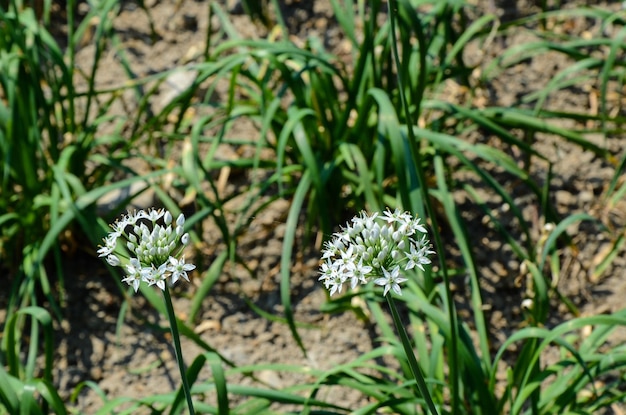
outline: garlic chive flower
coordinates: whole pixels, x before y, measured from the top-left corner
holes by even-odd
[[[147,211],[141,210],[131,214],[123,215],[121,219],[111,225],[112,231],[104,240],[104,245],[97,250],[100,257],[104,257],[110,265],[122,267],[126,272],[126,276],[121,280],[132,286],[136,293],[142,281],[159,288],[165,291],[167,279],[171,277],[171,285],[181,278],[190,281],[187,272],[194,270],[196,265],[186,263],[182,251],[189,241],[189,235],[182,230],[186,218],[181,213],[174,222],[171,212],[164,210],[151,209]],[[120,238],[122,242],[120,247]]]
[[[382,295],[386,296],[390,290],[401,296],[400,284],[407,280],[400,273],[416,268],[424,270],[424,265],[432,264],[429,255],[434,254],[427,236],[427,228],[420,223],[420,219],[398,209],[392,211],[388,209],[381,216],[377,213],[368,214],[363,211],[329,240],[324,245],[319,279],[329,291],[331,295],[341,292],[344,283],[348,283],[353,290],[359,284],[365,285],[370,281],[385,288]]]

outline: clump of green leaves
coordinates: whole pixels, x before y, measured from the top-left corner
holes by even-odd
[[[77,105],[82,102],[88,108],[95,95],[92,90],[85,101],[75,87],[73,54],[75,34],[70,28],[68,49],[64,51],[36,15],[34,10],[12,0],[9,8],[0,10],[0,94],[3,98],[0,102],[0,169],[2,173],[0,187],[0,255],[8,261],[3,261],[5,272],[12,276],[10,313],[20,307],[37,304],[36,292],[42,292],[53,306],[58,303],[44,263],[52,250],[57,264],[56,274],[62,291],[64,284],[59,260],[61,253],[59,245],[52,242],[67,228],[68,222],[58,223],[63,215],[75,208],[75,201],[93,188],[103,184],[99,169],[88,170],[87,165],[93,154],[96,141],[94,135],[99,121],[77,110]],[[74,210],[70,216],[84,218],[95,212]],[[68,26],[74,26],[72,10],[73,2],[68,3]],[[43,21],[49,21],[49,2],[45,2]],[[84,219],[83,224],[87,233],[95,229]]]
[[[68,31],[66,42],[61,42],[49,32],[51,1],[44,1],[41,10],[35,10],[19,0],[10,0],[0,10],[0,262],[8,295],[6,322],[0,350],[2,402],[10,413],[47,413],[47,407],[58,413],[65,413],[65,408],[54,388],[52,380],[52,360],[53,353],[51,313],[58,320],[62,320],[65,286],[62,245],[69,246],[81,237],[97,241],[100,230],[94,202],[105,193],[129,183],[108,183],[115,160],[111,157],[104,164],[96,149],[106,140],[96,136],[99,126],[106,121],[112,98],[98,100],[100,92],[95,89],[94,77],[111,28],[111,20],[103,17],[115,12],[119,2],[111,0],[94,5],[82,22],[75,22],[76,1],[67,1],[66,15]],[[81,74],[76,67],[75,57],[76,45],[96,16],[100,17],[98,26],[93,28],[96,47],[89,81],[79,91],[76,86]],[[39,345],[43,347],[47,362],[42,377],[36,366]],[[44,302],[50,308],[46,311],[40,308]],[[43,343],[41,334],[42,328],[45,334]],[[21,353],[27,345],[28,353]]]

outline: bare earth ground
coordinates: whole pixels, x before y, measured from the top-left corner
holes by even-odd
[[[262,310],[281,315],[278,281],[279,258],[289,202],[281,201],[274,204],[252,223],[250,231],[240,239],[241,253],[258,278],[253,280],[241,269],[228,269],[215,289],[204,301],[197,330],[203,340],[237,364],[282,363],[329,369],[339,363],[348,362],[376,345],[376,328],[348,313],[327,316],[319,311],[326,299],[325,292],[316,282],[317,254],[314,249],[305,249],[293,273],[293,298],[298,321],[313,324],[315,329],[301,329],[300,333],[309,352],[305,359],[285,325],[271,322],[255,314],[243,300],[242,292]],[[80,381],[92,380],[111,398],[122,396],[136,397],[169,392],[178,386],[179,380],[168,333],[157,326],[168,327],[139,295],[132,299],[132,312],[127,314],[117,337],[116,325],[122,300],[119,290],[97,259],[78,255],[66,262],[66,275],[73,276],[68,300],[67,320],[57,335],[58,353],[55,377],[65,398]],[[204,0],[156,0],[147,2],[159,37],[153,42],[146,13],[133,2],[126,3],[114,26],[121,35],[134,70],[139,77],[179,66],[204,47],[208,2]],[[524,324],[520,306],[524,293],[524,275],[518,262],[497,234],[484,220],[484,214],[462,193],[455,195],[470,224],[474,242],[483,248],[479,258],[486,302],[490,306],[489,323],[495,346]],[[602,204],[602,196],[613,173],[613,167],[561,139],[543,135],[535,146],[554,163],[553,185],[560,214],[564,217],[575,212],[587,212],[620,229],[626,224],[626,203],[606,210]],[[625,262],[623,255],[619,255],[610,269],[596,279],[593,270],[609,242],[594,225],[582,224],[569,229],[579,250],[563,249],[565,267],[559,281],[560,290],[580,306],[583,314],[606,313],[622,308],[626,293]],[[510,105],[523,93],[540,89],[560,70],[570,63],[556,53],[523,62],[504,71],[482,91],[475,91],[475,105]],[[341,48],[341,37],[333,23],[332,10],[327,0],[293,2],[286,10],[294,35],[303,38],[314,33],[324,38],[330,48]],[[530,35],[521,31],[468,54],[466,60],[483,68],[506,47],[529,41]],[[537,202],[502,173],[502,185],[509,190],[527,217],[534,221],[533,234],[540,239],[543,225]],[[589,85],[589,90],[566,90],[550,98],[547,106],[552,109],[586,108],[594,110],[591,98],[597,85]],[[504,19],[535,11],[533,4],[519,0],[513,8],[508,1],[478,1],[476,15],[485,11],[495,12]],[[239,13],[235,0],[227,4],[234,24],[244,37],[263,35],[264,31]],[[357,408],[365,403],[364,398],[357,393],[336,388],[324,391],[319,397]],[[113,85],[125,76],[112,51],[107,54],[99,83]],[[264,381],[278,388],[309,380],[298,375],[267,373],[260,374]],[[85,413],[92,413],[103,404],[96,394],[84,389],[75,406]],[[176,288],[175,310],[184,318],[193,288],[182,284]],[[462,279],[455,281],[461,317],[468,317],[468,293]],[[598,21],[572,20],[568,30],[578,33],[597,30]],[[625,137],[609,137],[606,142],[614,154],[620,155],[626,143]],[[484,193],[497,215],[504,217],[508,214],[493,195]],[[563,307],[554,303],[554,324],[571,317]],[[182,348],[189,359],[201,352],[194,343],[184,340]],[[535,161],[532,172],[538,178],[545,177],[547,164]],[[500,146],[499,141],[477,134],[466,139]],[[467,99],[461,87],[450,82],[448,93]],[[88,60],[93,55],[88,44],[78,54]],[[253,136],[258,132],[245,125],[240,128]],[[220,253],[217,239],[214,252],[206,252],[208,256]],[[252,381],[233,377],[234,382],[248,383]],[[614,341],[626,339],[623,330]],[[459,176],[459,180],[473,180],[468,176]],[[224,191],[235,191],[232,184]],[[603,5],[617,10],[617,5]],[[598,145],[605,141],[598,136]]]

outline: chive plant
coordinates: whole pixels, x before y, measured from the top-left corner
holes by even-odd
[[[163,396],[109,397],[92,382],[84,381],[73,391],[72,400],[89,387],[104,399],[98,414],[147,409],[156,413],[180,413],[186,405],[199,413],[270,413],[280,404],[296,406],[299,413],[453,413],[512,414],[603,413],[624,400],[624,347],[611,342],[612,334],[626,323],[624,312],[580,318],[548,326],[554,301],[564,301],[575,316],[577,311],[552,282],[560,271],[560,247],[572,243],[567,226],[584,221],[596,225],[599,219],[586,212],[560,216],[553,203],[552,162],[535,147],[538,134],[547,134],[591,153],[616,169],[603,200],[608,210],[620,204],[625,191],[621,183],[626,157],[610,154],[603,144],[588,139],[588,133],[620,136],[624,117],[610,108],[609,96],[623,86],[624,16],[606,9],[581,7],[543,12],[503,23],[492,13],[469,19],[472,3],[452,0],[330,1],[337,26],[345,38],[348,53],[339,57],[321,38],[309,36],[302,47],[293,43],[277,2],[243,2],[251,15],[277,19],[270,38],[243,40],[218,2],[208,4],[206,46],[200,61],[176,70],[194,71],[193,82],[157,114],[148,115],[149,102],[171,71],[137,79],[112,24],[121,2],[114,0],[90,3],[89,15],[79,23],[74,17],[75,1],[67,1],[67,48],[62,48],[46,29],[51,2],[44,1],[42,20],[16,0],[0,11],[0,256],[12,280],[0,356],[0,413],[68,413],[51,375],[53,355],[52,320],[63,315],[65,281],[60,265],[64,257],[56,241],[67,230],[83,233],[95,245],[108,228],[94,207],[100,196],[138,181],[149,184],[167,210],[178,213],[177,201],[156,184],[165,174],[174,189],[194,201],[194,212],[184,221],[192,243],[201,245],[204,222],[214,220],[225,248],[214,257],[192,259],[202,279],[192,294],[188,321],[175,319],[168,301],[141,280],[166,290],[166,279],[174,275],[184,278],[191,265],[175,255],[159,275],[128,259],[127,277],[182,336],[195,343],[201,351],[181,373],[183,388]],[[367,285],[360,284],[375,265],[350,266],[348,255],[341,273],[323,278],[333,294],[322,308],[328,313],[358,309],[352,301],[361,296],[380,333],[379,347],[329,371],[261,363],[238,368],[192,330],[204,301],[228,263],[244,262],[236,244],[255,216],[277,198],[290,198],[281,262],[281,298],[286,323],[303,350],[291,301],[292,267],[299,225],[331,242],[338,225],[361,212],[406,212],[423,220],[435,247],[422,239],[409,245],[401,266],[386,268]],[[526,270],[529,283],[524,325],[494,350],[486,317],[476,247],[455,197],[460,191],[479,209]],[[510,107],[449,100],[442,92],[449,81],[463,86],[472,94],[509,67],[530,58],[541,59],[548,50],[572,62],[540,90],[523,95]],[[256,381],[256,373],[266,371],[307,373],[312,381],[281,390],[227,383],[229,375],[245,373]],[[504,50],[491,61],[470,67],[464,59],[470,45],[484,45],[517,31],[528,31],[537,40]],[[551,95],[583,85],[598,89],[598,113],[550,108]],[[550,226],[544,229],[538,241],[501,177],[524,187]],[[100,90],[97,81],[100,60],[107,49],[114,49],[130,80],[123,88]],[[99,127],[112,119],[109,109],[126,87],[134,90],[138,110],[124,116],[113,134],[99,135]],[[591,39],[543,30],[543,24],[578,17],[599,22]],[[322,387],[351,387],[369,400],[362,409],[323,400]],[[81,73],[75,62],[76,44],[95,17],[93,66]],[[222,169],[244,171],[254,178],[236,194],[221,194],[214,173]],[[611,223],[597,228],[610,239],[610,252],[601,260],[596,277],[609,268],[624,247],[623,229]],[[471,317],[460,318],[450,288],[462,279],[468,283]],[[217,158],[217,147],[224,144],[254,149],[253,155],[225,161]],[[238,137],[233,126],[246,118],[259,128],[259,137]],[[510,210],[509,220],[497,215],[483,198],[486,190]],[[123,162],[137,156],[149,164],[151,172],[140,176]],[[473,132],[500,140],[499,148],[465,138]],[[137,147],[157,140],[165,151],[142,155]],[[245,203],[237,212],[228,211],[229,202],[244,194]],[[212,99],[219,83],[229,85],[220,103]],[[382,357],[395,355],[399,370],[380,364]],[[379,287],[383,288],[395,330],[382,306]],[[216,397],[215,403],[189,397],[195,393]],[[532,171],[546,166],[546,178],[538,181]],[[173,167],[167,163],[178,148],[181,162]],[[339,288],[354,281],[356,290],[344,293]],[[82,76],[86,87],[79,92],[74,80]],[[51,310],[44,310],[38,292],[42,292]],[[460,253],[453,262],[446,246]],[[322,261],[325,273],[338,269]],[[124,260],[108,255],[110,266]],[[475,180],[458,181],[459,172]],[[41,370],[36,356],[45,351]],[[559,356],[546,363],[547,352]],[[510,154],[521,153],[522,164]],[[208,366],[212,377],[201,375]],[[480,68],[478,79],[469,75]]]

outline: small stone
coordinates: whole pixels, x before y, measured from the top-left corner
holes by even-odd
[[[555,192],[555,196],[557,204],[566,205],[566,206],[575,205],[576,200],[574,196],[569,192],[564,190],[559,190]]]
[[[579,197],[580,202],[585,203],[589,203],[593,201],[594,200],[594,196],[593,192],[586,190],[584,190],[580,192],[578,197]]]

